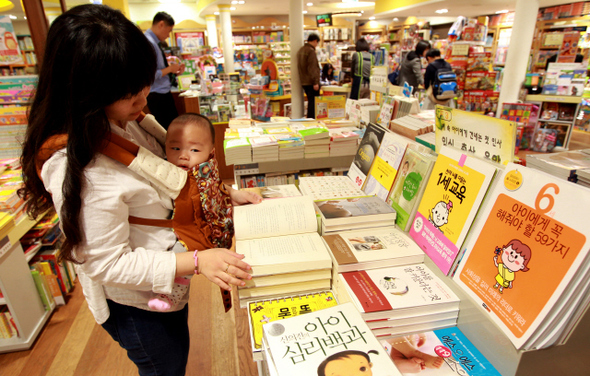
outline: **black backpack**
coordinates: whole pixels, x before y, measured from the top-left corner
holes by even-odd
[[[446,100],[454,98],[457,94],[458,88],[456,75],[450,67],[445,67],[437,69],[432,87],[432,92],[435,99],[440,100]]]

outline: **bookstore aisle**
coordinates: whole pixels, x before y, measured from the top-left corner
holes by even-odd
[[[94,376],[137,376],[137,367],[128,359],[126,354],[95,321],[87,306],[79,284],[68,295],[68,303],[55,310],[33,346],[27,351],[0,354],[0,376],[71,376],[75,375]],[[189,323],[192,340],[186,376],[258,376],[256,365],[253,361],[250,349],[246,309],[232,310],[226,314],[223,308],[218,287],[201,276],[196,276],[192,281],[189,315]],[[234,307],[238,307],[239,303],[234,293]]]

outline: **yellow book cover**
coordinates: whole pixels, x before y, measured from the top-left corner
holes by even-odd
[[[251,326],[251,332],[253,343],[252,345],[253,349],[261,349],[262,335],[262,326],[267,323],[316,311],[337,305],[337,301],[331,291],[326,291],[305,295],[293,296],[277,299],[254,302],[250,303],[248,309]]]

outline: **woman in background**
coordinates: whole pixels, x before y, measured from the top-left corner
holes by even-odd
[[[353,79],[350,97],[352,99],[369,98],[370,92],[369,88],[371,69],[373,65],[373,56],[369,51],[371,46],[363,37],[356,42],[356,52],[352,57],[352,73]]]
[[[327,63],[323,65],[321,74],[320,83],[323,85],[330,85],[337,84],[337,81],[334,76],[334,68],[331,63]]]
[[[421,62],[421,58],[426,56],[426,54],[431,47],[430,43],[428,41],[420,40],[416,46],[415,50],[408,53],[402,62],[399,75],[398,84],[400,86],[404,86],[405,81],[416,91],[420,86],[424,87],[424,79],[421,71],[422,67]]]

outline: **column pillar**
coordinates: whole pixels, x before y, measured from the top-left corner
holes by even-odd
[[[231,23],[230,4],[219,4],[218,7],[219,7],[221,24],[222,38],[223,47],[224,63],[224,69],[225,73],[234,73],[234,58],[232,46],[232,28]]]
[[[517,101],[519,92],[524,81],[535,29],[539,7],[539,0],[516,0],[515,13],[510,42],[508,49],[499,98],[496,116],[500,116],[503,103],[512,103]]]
[[[211,48],[218,47],[217,31],[216,20],[216,16],[214,15],[206,15],[205,17],[206,21],[208,38],[208,44]]]
[[[291,56],[291,105],[292,113],[291,118],[303,118],[303,106],[304,102],[303,97],[303,91],[300,80],[298,69],[297,53],[304,43],[303,36],[303,0],[290,0],[289,15],[289,24],[290,28],[289,32]]]

